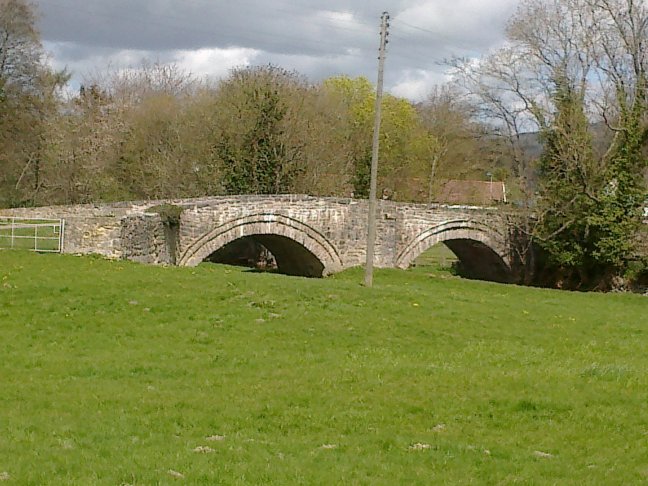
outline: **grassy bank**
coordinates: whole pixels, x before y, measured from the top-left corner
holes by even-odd
[[[0,476],[10,484],[431,484],[635,484],[648,481],[648,298],[630,295],[577,294],[467,281],[419,268],[412,271],[378,271],[374,290],[361,287],[362,273],[356,269],[321,281],[249,272],[237,268],[207,265],[196,268],[159,268],[98,259],[4,251],[0,255]]]

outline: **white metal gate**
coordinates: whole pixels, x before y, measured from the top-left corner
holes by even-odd
[[[61,219],[34,219],[10,217],[0,217],[0,249],[20,249],[41,252],[61,253],[64,243],[65,221]]]

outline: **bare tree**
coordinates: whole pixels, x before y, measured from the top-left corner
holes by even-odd
[[[43,53],[38,32],[35,27],[35,15],[32,6],[23,0],[0,0],[0,93],[5,97],[14,92],[34,92],[40,73]]]
[[[33,6],[24,0],[0,0],[0,163],[4,167],[0,174],[0,204],[11,205],[37,202],[43,183],[41,175],[44,149],[44,125],[46,118],[55,110],[57,89],[67,81],[67,74],[53,72],[45,61],[45,56],[35,24],[36,18]]]
[[[483,178],[488,170],[492,170],[496,162],[494,158],[494,145],[487,135],[484,124],[476,119],[473,106],[467,102],[466,97],[452,85],[442,85],[434,88],[425,101],[418,106],[422,123],[429,132],[429,176],[427,192],[427,202],[434,201],[435,192],[443,180],[472,178],[477,179]],[[502,174],[506,171],[498,171]]]

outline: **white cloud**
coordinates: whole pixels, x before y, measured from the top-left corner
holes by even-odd
[[[57,70],[67,69],[72,75],[74,79],[80,80],[85,77],[104,71],[108,68],[122,69],[139,65],[145,59],[153,59],[156,54],[149,51],[130,49],[115,50],[111,49],[87,49],[70,42],[44,42],[44,47],[50,54],[50,64]]]
[[[396,19],[419,28],[419,33],[429,32],[441,39],[456,45],[462,46],[471,45],[480,49],[490,47],[484,43],[490,44],[499,41],[503,36],[503,31],[505,23],[519,1],[515,0],[455,0],[451,2],[428,0],[405,9],[396,15]]]
[[[325,10],[317,12],[316,16],[325,19],[329,19],[333,22],[339,25],[349,26],[353,24],[357,24],[353,13],[346,11],[336,11]]]
[[[180,67],[196,76],[202,77],[207,76],[217,78],[225,76],[232,68],[248,66],[254,63],[255,59],[259,56],[260,52],[254,49],[240,48],[228,48],[224,49],[214,48],[204,48],[196,50],[186,50],[176,51],[173,55],[173,61]]]
[[[158,51],[122,49],[118,50],[94,49],[87,51],[72,43],[62,42],[45,42],[44,46],[50,54],[50,64],[56,69],[60,70],[64,68],[71,72],[75,80],[80,81],[87,76],[91,77],[98,73],[102,73],[108,70],[120,70],[138,67],[145,61],[172,63],[197,77],[213,77],[218,78],[226,75],[233,68],[252,64],[260,53],[256,49],[238,48],[205,48],[193,50]]]
[[[415,101],[423,101],[429,95],[431,87],[436,84],[440,84],[448,81],[448,77],[444,73],[422,70],[408,70],[403,73],[402,76],[390,90],[391,94],[400,97],[406,98]]]

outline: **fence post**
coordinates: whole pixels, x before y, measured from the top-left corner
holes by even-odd
[[[12,217],[11,220],[11,244],[10,248],[13,249],[14,247],[14,232],[15,222],[15,218]]]
[[[59,253],[63,253],[64,242],[65,226],[65,220],[61,218],[60,222],[60,226],[59,245]]]

